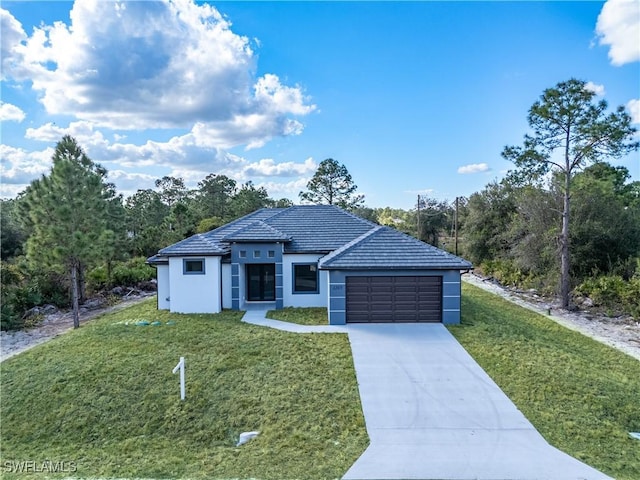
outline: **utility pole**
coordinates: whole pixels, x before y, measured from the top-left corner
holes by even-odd
[[[420,201],[421,199],[419,193],[417,196],[417,233],[416,237],[420,240],[421,240],[420,218]]]
[[[457,257],[458,253],[458,215],[459,197],[455,197],[455,205],[454,226],[455,246],[454,248],[455,254]]]

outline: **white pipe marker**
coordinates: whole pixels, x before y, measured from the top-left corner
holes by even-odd
[[[181,400],[184,401],[185,399],[185,361],[184,357],[180,357],[180,361],[172,371],[173,374],[180,372],[180,390]]]

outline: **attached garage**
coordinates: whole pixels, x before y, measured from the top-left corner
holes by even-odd
[[[391,323],[410,322],[459,324],[461,316],[461,273],[473,268],[469,262],[388,227],[379,226],[322,258],[319,263],[319,269],[328,271],[329,311],[329,323],[334,325],[362,323]]]
[[[429,322],[433,323],[442,322],[442,276],[346,276],[346,323],[353,323],[423,322]]]

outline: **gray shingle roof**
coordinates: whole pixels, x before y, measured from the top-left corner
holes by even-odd
[[[227,254],[229,251],[229,247],[228,243],[224,242],[223,238],[240,230],[250,224],[277,214],[284,209],[261,209],[238,219],[228,224],[206,233],[195,235],[158,251],[158,255],[165,256],[203,255],[205,254],[214,256]]]
[[[226,242],[281,242],[290,241],[291,237],[265,223],[265,222],[258,220],[224,237],[222,240]]]
[[[158,252],[158,256],[183,256],[206,255],[224,255],[226,252],[224,248],[217,242],[210,240],[203,234],[197,234],[163,249]]]
[[[330,252],[353,240],[377,225],[347,212],[335,206],[327,205],[305,205],[291,207],[268,219],[266,223],[289,235],[293,240],[285,246],[285,253],[322,252]]]
[[[156,254],[146,260],[146,264],[147,263],[151,265],[156,265],[167,264],[169,260],[165,257],[160,256]]]
[[[393,229],[388,227],[377,227],[320,260],[319,267],[323,269],[471,269],[473,265],[469,262]]]
[[[262,209],[209,232],[195,235],[161,250],[147,261],[155,265],[170,256],[225,255],[230,252],[230,242],[285,242],[285,253],[329,253],[320,261],[320,267],[328,269],[462,269],[472,268],[471,263],[388,227],[381,227],[334,206],[324,205],[307,205],[276,209]]]

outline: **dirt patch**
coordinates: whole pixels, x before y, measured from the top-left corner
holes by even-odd
[[[587,311],[580,311],[572,312],[560,308],[557,302],[538,296],[535,292],[518,290],[505,287],[490,279],[484,278],[472,273],[462,275],[464,281],[496,294],[523,307],[544,315],[556,322],[568,328],[579,332],[602,343],[615,348],[635,358],[640,360],[640,323],[630,317],[610,317]]]
[[[53,314],[46,315],[41,324],[27,330],[0,332],[0,362],[12,357],[33,347],[65,333],[73,328],[73,313],[70,311],[63,312],[61,311]],[[138,303],[156,294],[154,293],[144,293],[135,297],[130,297],[113,306],[87,311],[80,311],[79,319],[81,325],[103,314],[117,311]]]

